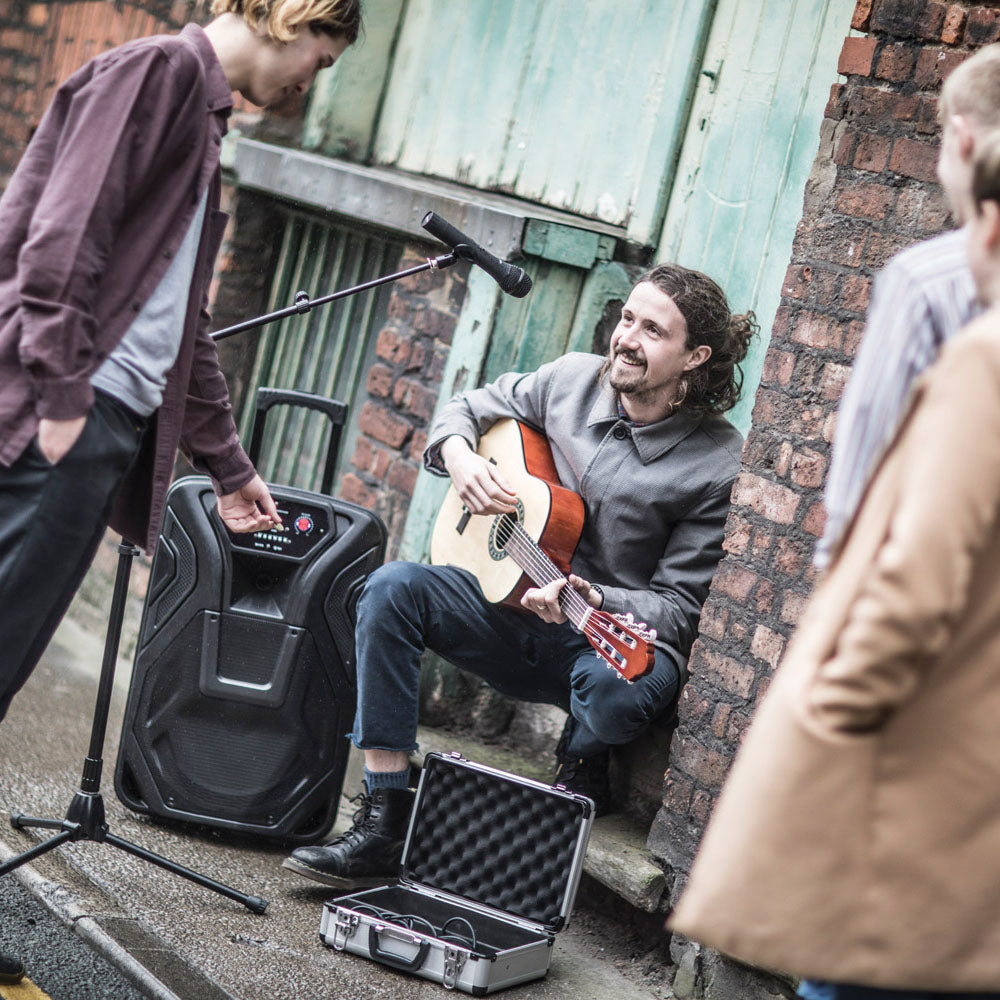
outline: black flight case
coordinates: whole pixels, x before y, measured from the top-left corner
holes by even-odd
[[[458,754],[427,754],[402,855],[399,882],[333,899],[324,904],[320,933],[325,944],[477,996],[547,975],[556,932],[567,924],[576,894],[593,819],[593,802],[589,798],[469,761]]]
[[[267,413],[276,404],[303,406],[327,415],[332,427],[321,492],[276,485],[269,486],[284,523],[283,530],[233,535],[220,520],[210,479],[201,475],[179,479],[170,489],[144,604],[115,775],[116,795],[132,810],[158,818],[198,824],[290,843],[312,843],[326,835],[335,818],[348,755],[356,692],[354,634],[356,602],[367,576],[385,559],[386,529],[373,512],[329,495],[347,407],[341,402],[290,390],[259,389],[249,455],[257,462]]]

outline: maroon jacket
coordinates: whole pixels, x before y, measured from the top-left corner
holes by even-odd
[[[211,43],[200,28],[189,24],[178,36],[156,36],[128,43],[91,61],[60,87],[0,201],[0,463],[11,465],[35,434],[39,418],[71,419],[87,413],[94,397],[89,378],[114,348],[163,275],[188,228],[203,191],[209,187],[206,221],[198,252],[179,355],[168,376],[162,404],[142,455],[123,487],[110,525],[150,551],[155,542],[178,445],[223,493],[236,491],[255,474],[237,439],[226,384],[208,331],[207,293],[227,217],[220,210],[219,152],[233,98]]]

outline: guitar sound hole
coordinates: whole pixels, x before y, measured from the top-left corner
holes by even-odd
[[[518,525],[523,519],[524,512],[522,502],[517,500],[517,512],[499,515],[494,519],[489,538],[489,551],[491,558],[497,561],[504,559],[507,555],[505,548],[512,537]]]

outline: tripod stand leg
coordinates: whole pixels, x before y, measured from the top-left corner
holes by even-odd
[[[106,833],[105,842],[168,871],[218,893],[242,904],[255,913],[263,914],[268,905],[267,901],[259,897],[247,895],[235,889],[183,866],[110,833]]]
[[[64,830],[62,832],[38,844],[34,847],[0,865],[0,876],[5,874],[29,862],[68,841],[74,839],[77,835],[77,830]],[[55,821],[54,826],[59,827],[59,822]]]
[[[119,557],[90,740],[90,751],[84,761],[80,789],[76,792],[64,819],[42,819],[17,813],[11,814],[11,824],[17,829],[28,827],[57,829],[61,832],[0,866],[0,876],[70,840],[85,840],[112,845],[244,905],[254,913],[263,914],[268,904],[265,899],[245,894],[109,833],[105,819],[104,801],[100,791],[103,762],[103,749],[132,561],[140,550],[123,539],[118,549]]]

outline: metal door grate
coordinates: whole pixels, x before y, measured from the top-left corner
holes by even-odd
[[[359,413],[366,396],[366,376],[374,361],[377,336],[385,320],[392,285],[387,285],[275,322],[261,334],[251,382],[251,392],[260,386],[302,390],[341,400],[349,405],[349,414],[334,482],[338,483],[354,451]],[[302,213],[289,213],[269,300],[268,311],[291,305],[298,290],[305,290],[312,299],[396,271],[403,245],[345,227],[333,226]],[[329,425],[321,414],[277,406],[269,416],[259,464],[266,481],[319,490],[329,436]],[[248,441],[253,407],[244,407],[240,434]]]

